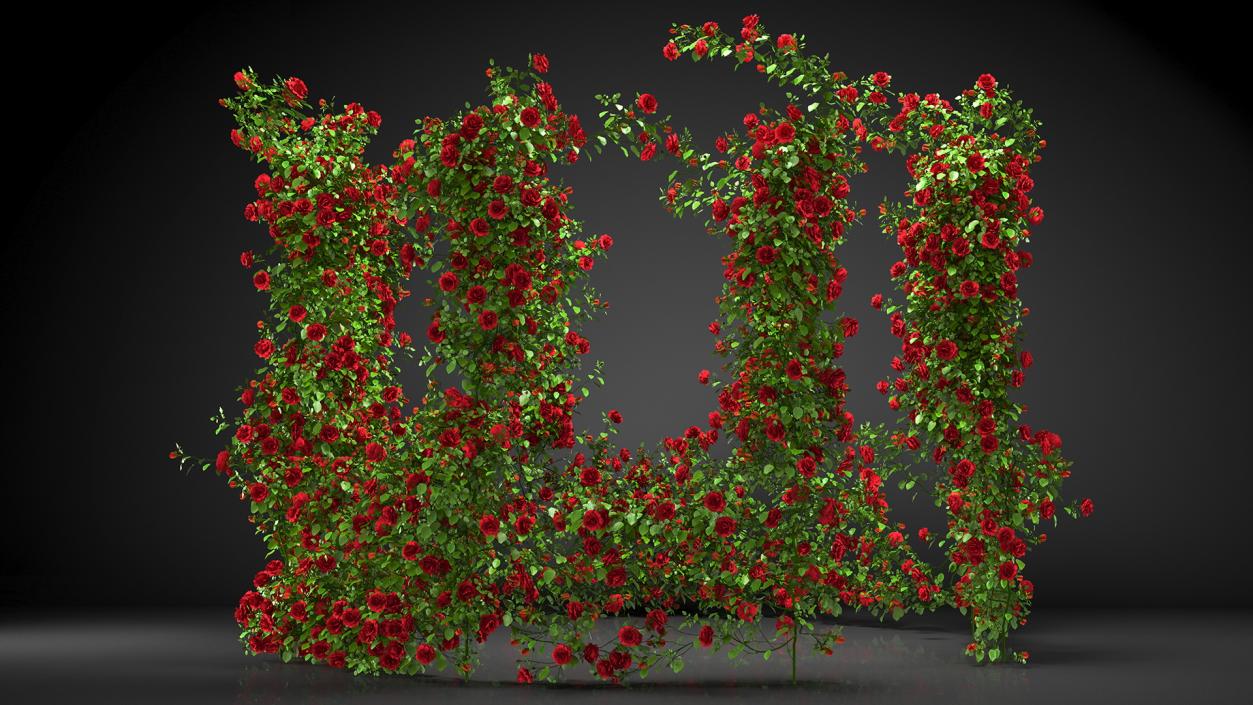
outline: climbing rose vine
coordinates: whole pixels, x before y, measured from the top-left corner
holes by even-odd
[[[826,58],[806,55],[802,35],[769,35],[755,14],[745,17],[736,38],[711,23],[675,26],[662,52],[668,60],[719,58],[750,66],[786,91],[787,109],[743,116],[744,133],[719,137],[713,154],[692,150],[690,134],[647,116],[656,112],[656,97],[646,94],[624,108],[618,95],[601,97],[608,137],[646,161],[669,153],[698,173],[680,182],[673,172],[662,200],[675,214],[706,211],[713,233],[726,221],[726,233],[757,247],[758,262],[773,262],[780,252],[796,253],[802,232],[817,242],[828,229],[824,221],[849,193],[847,175],[864,169],[853,143],[904,154],[911,181],[906,202],[880,205],[881,222],[902,249],[903,257],[889,272],[906,298],[903,307],[876,294],[871,305],[888,313],[892,333],[903,342],[891,365],[897,377],[877,384],[892,408],[905,412],[896,429],[862,426],[857,435],[871,453],[892,449],[920,456],[899,481],[903,490],[930,481],[937,504],[949,510],[948,532],[940,538],[921,528],[917,537],[948,550],[954,586],[947,598],[971,618],[973,640],[967,650],[977,659],[1027,661],[1027,653],[1008,649],[1008,632],[1025,622],[1034,587],[1021,573],[1028,548],[1047,539],[1038,529],[1061,509],[1073,516],[1091,514],[1092,501],[1062,504],[1061,481],[1070,474],[1058,434],[1019,422],[1024,408],[1008,392],[1022,386],[1033,356],[1021,347],[1017,271],[1032,264],[1025,246],[1044,212],[1031,202],[1031,169],[1045,145],[1032,114],[988,73],[954,100],[893,90],[891,75],[881,71],[856,80],[832,71]],[[801,261],[788,269],[791,278],[809,277],[809,292],[816,291],[815,268]],[[836,243],[854,211],[829,226]],[[843,318],[846,333],[858,325]]]
[[[709,416],[651,448],[625,449],[612,442],[622,415],[608,412],[596,430],[576,427],[576,410],[603,376],[578,325],[604,308],[588,276],[614,243],[609,234],[585,235],[571,215],[571,191],[549,176],[551,166],[578,162],[588,141],[577,117],[562,111],[538,53],[524,70],[491,66],[489,102],[446,118],[426,118],[385,164],[368,164],[362,154],[382,119],[358,104],[312,103],[300,78],[261,81],[251,70],[236,73],[231,140],[263,166],[244,216],[268,226],[269,245],[240,257],[270,309],[252,349],[262,365],[238,395],[243,411],[215,419],[231,440],[213,461],[197,461],[178,448],[173,457],[221,472],[245,501],[271,555],[235,611],[249,650],[369,672],[473,671],[480,644],[504,627],[519,650],[518,681],[553,680],[580,664],[610,682],[663,665],[678,671],[692,648],[725,648],[732,656],[788,650],[793,666],[802,637],[829,654],[840,641],[839,628],[820,621],[850,607],[889,617],[953,603],[974,614],[976,656],[999,660],[1008,629],[1025,617],[1031,586],[1017,572],[1036,524],[1054,517],[1066,468],[1055,434],[1008,427],[1021,410],[1006,397],[1030,359],[1017,353],[1016,270],[1031,261],[1018,248],[1039,216],[1027,197],[1036,139],[1030,115],[993,84],[951,103],[902,95],[902,113],[889,117],[883,75],[851,81],[801,53],[802,37],[771,39],[751,16],[737,41],[713,26],[676,26],[663,54],[732,57],[809,94],[812,104],[744,118],[746,133],[720,137],[717,156],[696,152],[689,133],[672,130],[652,95],[604,97],[606,132],[592,146],[617,143],[644,160],[671,154],[697,176],[673,183],[663,198],[675,212],[705,211],[711,232],[729,243],[719,318],[708,326],[726,368],[696,376],[717,391]],[[838,360],[860,324],[837,309],[845,274],[837,249],[861,213],[847,199],[863,141],[878,147],[909,149],[913,202],[883,209],[906,255],[892,273],[907,295],[905,306],[884,305],[904,343],[891,403],[907,412],[904,430],[857,425],[844,400],[849,385]],[[909,459],[917,451],[951,467],[933,482],[950,511],[951,588],[913,552],[906,527],[890,520],[884,488],[892,478],[909,487],[925,475]],[[415,268],[432,284],[417,337],[400,329],[395,312]],[[425,369],[427,387],[410,393],[398,384],[398,354]],[[960,237],[984,249],[935,255]],[[958,296],[968,279],[978,295]]]

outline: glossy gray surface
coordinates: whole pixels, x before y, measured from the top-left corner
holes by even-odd
[[[787,659],[729,661],[721,654],[693,654],[682,674],[658,673],[623,688],[578,682],[554,687],[513,685],[513,652],[503,637],[490,640],[481,669],[469,684],[442,677],[355,677],[329,668],[242,655],[229,612],[132,615],[85,615],[47,619],[29,615],[6,615],[0,623],[0,681],[5,703],[411,703],[431,699],[440,702],[692,702],[717,698],[719,702],[772,701],[862,703],[1160,703],[1241,703],[1253,632],[1253,612],[1183,611],[1056,611],[1038,612],[1016,643],[1032,652],[1031,666],[973,666],[960,655],[966,639],[960,622],[949,615],[922,617],[890,628],[862,622],[845,627],[846,643],[831,657],[804,655],[799,665],[799,686],[789,684]]]

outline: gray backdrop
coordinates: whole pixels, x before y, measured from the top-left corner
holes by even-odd
[[[183,476],[165,456],[176,441],[205,456],[218,450],[207,416],[231,400],[256,363],[250,349],[263,302],[236,261],[240,250],[265,247],[266,232],[241,218],[257,169],[226,140],[232,121],[215,100],[232,92],[231,73],[240,66],[304,78],[313,95],[360,101],[385,117],[372,157],[382,161],[421,115],[446,115],[483,96],[485,62],[522,63],[528,50],[547,52],[558,97],[595,133],[595,92],[649,90],[675,118],[709,141],[762,101],[778,98],[756,75],[715,63],[665,62],[660,53],[670,21],[716,20],[734,31],[742,14],[759,10],[769,30],[800,32],[850,74],[886,69],[898,87],[953,95],[987,70],[1036,108],[1050,142],[1034,194],[1046,211],[1020,291],[1031,310],[1024,329],[1037,362],[1022,393],[1032,424],[1059,432],[1076,467],[1066,489],[1097,503],[1092,519],[1064,524],[1028,560],[1040,605],[1226,605],[1244,597],[1236,578],[1248,492],[1242,300],[1248,229],[1240,206],[1248,201],[1249,122],[1236,108],[1234,32],[1205,11],[1156,20],[1114,9],[886,4],[679,7],[546,6],[421,8],[417,2],[369,11],[279,1],[259,10],[205,10],[140,19],[109,14],[57,18],[54,47],[75,70],[37,74],[28,62],[10,63],[8,155],[27,176],[8,191],[18,216],[8,238],[11,336],[7,555],[0,572],[0,596],[9,605],[233,604],[263,559],[236,494],[212,474]],[[670,164],[645,165],[608,154],[562,172],[589,233],[611,232],[617,245],[592,278],[613,309],[585,330],[609,377],[584,411],[622,410],[624,443],[651,442],[702,419],[714,400],[695,380],[697,370],[718,364],[705,327],[715,314],[724,244],[704,234],[697,220],[672,221],[655,199]],[[898,249],[869,222],[853,232],[842,256],[851,273],[842,303],[864,325],[846,353],[853,412],[866,421],[892,418],[873,384],[884,375],[896,341],[867,299],[889,286],[887,270]],[[901,160],[871,155],[871,173],[853,182],[854,198],[868,208],[905,187]],[[894,511],[912,525],[944,526],[940,510],[899,496]],[[417,304],[400,309],[402,324],[419,335],[425,326]]]

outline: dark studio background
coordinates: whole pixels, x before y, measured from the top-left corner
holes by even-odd
[[[213,473],[183,475],[166,456],[176,441],[206,457],[219,447],[207,418],[221,405],[231,412],[236,388],[256,366],[250,348],[263,302],[236,261],[240,250],[265,248],[265,231],[241,218],[258,168],[227,142],[231,120],[215,99],[232,93],[235,68],[303,77],[313,96],[359,101],[385,118],[371,158],[382,161],[422,115],[446,115],[483,96],[486,60],[522,64],[529,50],[548,53],[558,98],[596,132],[594,93],[647,90],[705,143],[775,93],[758,76],[718,63],[665,62],[660,53],[670,22],[715,20],[732,30],[744,14],[758,11],[770,32],[796,31],[851,75],[886,69],[898,87],[952,96],[987,70],[1036,108],[1050,145],[1038,170],[1036,198],[1046,211],[1020,291],[1031,310],[1024,329],[1037,363],[1022,394],[1030,423],[1060,432],[1075,466],[1068,494],[1093,497],[1098,511],[1085,522],[1064,522],[1028,559],[1040,606],[1220,606],[1242,604],[1247,588],[1237,577],[1249,493],[1243,296],[1251,154],[1235,28],[1198,2],[1181,8],[1186,18],[1112,7],[850,3],[624,7],[407,3],[384,7],[272,2],[258,8],[68,13],[49,7],[26,25],[43,43],[43,55],[8,61],[6,155],[17,180],[8,185],[9,336],[6,549],[0,576],[0,605],[17,610],[195,605],[229,610],[263,560],[243,503]],[[585,329],[609,382],[584,406],[588,425],[611,407],[625,413],[621,441],[633,447],[702,420],[713,399],[695,380],[697,370],[717,365],[705,327],[716,313],[722,243],[703,234],[697,220],[673,221],[655,201],[670,164],[643,165],[608,154],[562,171],[588,233],[612,232],[617,246],[592,278],[613,309]],[[851,276],[842,304],[864,324],[846,354],[853,412],[866,421],[892,417],[872,385],[887,372],[894,340],[867,299],[890,286],[886,271],[898,250],[869,221],[853,233],[843,255]],[[853,183],[855,200],[867,208],[905,188],[901,160],[871,155],[871,173]],[[944,526],[938,509],[899,497],[893,510],[912,526]],[[415,298],[401,311],[402,327],[420,333],[425,320]]]

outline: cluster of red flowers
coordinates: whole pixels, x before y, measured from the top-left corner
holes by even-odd
[[[945,599],[971,614],[974,639],[970,652],[980,660],[1026,659],[1006,646],[1008,631],[1024,622],[1033,586],[1020,572],[1028,546],[1045,540],[1036,525],[1054,518],[1069,464],[1059,456],[1060,437],[1017,422],[1024,408],[1010,401],[1007,390],[1022,386],[1032,355],[1019,347],[1018,271],[1031,265],[1031,253],[1021,249],[1044,214],[1028,197],[1034,184],[1028,172],[1043,144],[1031,115],[987,74],[953,103],[933,94],[893,93],[889,74],[881,71],[856,81],[830,69],[825,59],[806,56],[796,36],[781,34],[772,42],[755,15],[744,17],[738,39],[722,33],[716,23],[676,26],[663,52],[666,58],[720,56],[747,62],[786,90],[790,103],[778,117],[744,116],[745,136],[719,138],[716,155],[680,154],[702,174],[670,186],[664,200],[675,213],[707,209],[715,232],[728,221],[727,232],[756,248],[727,258],[730,284],[722,300],[742,305],[748,327],[764,315],[783,324],[767,331],[752,330],[736,342],[735,381],[722,391],[723,413],[731,412],[743,454],[753,448],[752,421],[761,422],[767,441],[782,442],[794,431],[767,410],[778,406],[774,393],[756,394],[765,409],[739,417],[748,376],[779,366],[793,383],[811,372],[801,360],[741,356],[762,346],[773,354],[796,331],[811,331],[812,322],[795,313],[823,286],[817,274],[828,268],[806,259],[797,239],[779,238],[781,214],[788,214],[787,225],[820,245],[825,235],[838,243],[844,224],[853,220],[845,177],[859,170],[856,142],[908,153],[911,203],[881,207],[882,217],[906,256],[890,269],[908,300],[902,308],[876,294],[871,304],[887,311],[902,351],[891,363],[900,376],[877,384],[893,408],[905,411],[899,430],[864,426],[854,433],[851,414],[834,438],[864,452],[924,453],[922,468],[934,463],[948,470],[933,483],[938,498],[950,511],[949,532],[937,542],[949,550],[957,582]],[[616,96],[604,98],[610,135],[638,143],[642,158],[650,158],[658,141],[687,145],[687,134],[678,135],[664,119],[651,124],[618,105]],[[819,436],[820,415],[800,414],[800,431]],[[844,274],[839,268],[826,284],[828,301],[838,297]],[[728,186],[741,176],[753,182],[742,195],[727,196]],[[929,474],[912,468],[901,486],[911,488]],[[796,467],[805,477],[814,473],[814,458],[800,457]],[[1065,508],[1073,515],[1092,513],[1091,499]],[[841,319],[845,337],[856,333],[856,321]],[[764,218],[742,217],[746,209],[765,209]],[[646,114],[656,112],[656,100],[648,95]],[[780,199],[779,186],[792,191],[790,200]],[[800,350],[812,351],[815,345],[798,340]],[[769,287],[757,288],[758,269]],[[833,412],[843,411],[839,394]],[[924,527],[919,539],[932,540]]]
[[[624,105],[605,97],[607,136],[647,160],[663,153],[700,168],[701,176],[671,185],[663,199],[674,212],[705,211],[711,234],[728,240],[719,318],[708,326],[717,351],[728,358],[724,377],[703,369],[697,380],[716,389],[716,409],[653,450],[630,451],[611,442],[621,413],[606,413],[599,433],[575,427],[576,411],[587,395],[580,363],[592,346],[576,326],[604,305],[582,282],[614,243],[611,235],[582,236],[570,213],[570,192],[547,175],[550,164],[577,162],[587,140],[577,117],[563,112],[547,80],[548,58],[533,54],[528,70],[490,67],[491,101],[448,119],[426,118],[386,165],[370,165],[361,156],[382,119],[358,105],[309,104],[306,84],[295,77],[262,84],[250,71],[236,74],[239,95],[223,101],[238,121],[231,140],[265,166],[244,216],[269,227],[270,251],[239,259],[271,306],[254,349],[263,366],[241,392],[242,413],[220,424],[234,434],[212,466],[239,490],[275,558],[258,573],[235,613],[250,649],[368,672],[473,671],[478,644],[507,626],[522,656],[518,681],[551,680],[580,660],[609,682],[665,664],[677,670],[689,648],[793,652],[802,634],[828,654],[841,637],[814,622],[851,607],[894,616],[952,601],[975,610],[977,650],[1009,615],[1020,619],[1031,587],[1018,573],[1035,521],[1052,518],[1066,464],[1056,457],[1057,435],[1006,425],[1020,411],[1003,396],[1031,361],[1016,354],[1016,271],[1031,262],[1017,247],[1040,216],[1027,197],[1035,125],[992,82],[952,105],[933,97],[900,96],[901,114],[888,115],[890,77],[882,72],[856,81],[832,72],[791,34],[772,39],[753,15],[734,39],[712,24],[676,27],[663,56],[734,56],[784,85],[804,88],[782,111],[750,114],[708,154],[696,154],[689,133],[672,130],[650,93]],[[848,382],[838,362],[860,323],[835,312],[847,274],[838,257],[846,228],[863,214],[848,201],[863,142],[877,149],[912,144],[913,200],[894,222],[907,257],[892,269],[910,300],[903,313],[886,304],[903,345],[891,401],[928,435],[858,425],[845,405]],[[952,516],[948,537],[961,578],[952,592],[912,551],[904,525],[891,522],[884,488],[911,451],[928,451],[951,467],[941,486]],[[418,341],[398,329],[395,313],[414,268],[431,277],[430,318]],[[427,375],[427,388],[413,398],[396,382],[398,350],[415,351]],[[1008,139],[989,126],[1006,112],[1020,130]],[[630,613],[611,637],[597,637],[599,621]],[[775,628],[763,640],[748,637],[769,613]],[[732,446],[728,459],[710,453],[721,440]]]
[[[1029,172],[1045,145],[1029,110],[1014,101],[993,76],[986,74],[953,102],[935,96],[901,95],[899,112],[889,121],[889,130],[910,151],[905,162],[911,179],[910,201],[883,209],[883,224],[902,249],[903,259],[892,266],[891,275],[907,298],[903,308],[887,304],[892,333],[901,340],[901,353],[891,363],[898,376],[879,385],[893,409],[903,409],[908,430],[895,439],[948,471],[934,485],[950,516],[946,546],[956,573],[953,602],[971,616],[974,639],[969,650],[978,659],[1025,661],[1026,655],[1007,648],[1008,632],[1024,623],[1034,586],[1020,573],[1028,547],[1046,540],[1038,525],[1053,519],[1070,463],[1059,455],[1060,436],[1019,422],[1024,408],[1010,399],[1009,390],[1021,387],[1034,358],[1021,347],[1018,272],[1031,266],[1033,256],[1024,248],[1044,212],[1030,200],[1034,182]],[[1086,516],[1092,512],[1090,499],[1066,509]]]

